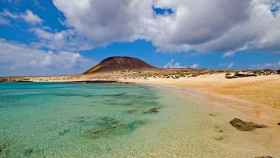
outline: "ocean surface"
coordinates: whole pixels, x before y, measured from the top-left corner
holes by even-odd
[[[167,95],[161,94],[157,89],[145,86],[125,84],[75,84],[27,83],[0,83],[0,158],[22,158],[26,157],[43,158],[66,158],[109,157],[115,157],[131,155],[138,156],[143,155],[157,145],[160,140],[156,132],[162,128],[169,114],[164,99],[168,99]]]

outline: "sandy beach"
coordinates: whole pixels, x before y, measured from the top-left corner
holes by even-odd
[[[225,134],[229,143],[228,147],[236,148],[238,146],[242,147],[241,143],[251,146],[258,154],[257,150],[264,150],[260,153],[266,154],[265,151],[278,154],[278,150],[280,146],[279,137],[280,128],[278,124],[280,121],[280,103],[279,99],[280,91],[280,76],[276,75],[253,77],[233,79],[231,80],[224,78],[225,74],[221,73],[222,74],[203,75],[191,78],[169,79],[157,79],[153,78],[143,79],[126,79],[122,81],[140,84],[143,84],[162,87],[168,87],[177,91],[187,98],[191,98],[197,105],[207,105],[203,107],[213,118],[213,122],[220,123],[224,128],[228,130]],[[269,127],[251,132],[245,132],[238,131],[232,127],[230,127],[229,121],[235,117],[267,125]],[[221,114],[220,118],[215,116]],[[185,142],[178,140],[183,144]],[[228,119],[228,123],[224,121]],[[256,145],[256,149],[252,146]],[[239,139],[240,137],[243,141]]]
[[[257,118],[264,119],[273,118],[273,115],[280,111],[280,102],[279,98],[280,94],[280,76],[278,75],[261,76],[255,77],[251,77],[232,79],[226,79],[224,72],[219,74],[212,74],[202,75],[197,77],[193,77],[174,79],[153,78],[143,79],[126,79],[120,81],[142,84],[146,84],[172,87],[181,89],[191,93],[195,92],[200,94],[209,99],[213,102],[222,102],[229,107],[242,110],[247,113],[247,110],[251,110],[250,114],[254,115]]]

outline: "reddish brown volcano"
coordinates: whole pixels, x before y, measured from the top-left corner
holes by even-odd
[[[133,70],[143,70],[156,69],[156,67],[150,65],[139,59],[131,57],[126,57],[117,56],[113,57],[110,57],[105,59],[95,66],[86,71],[84,74],[90,74],[98,72],[108,72],[114,71]]]

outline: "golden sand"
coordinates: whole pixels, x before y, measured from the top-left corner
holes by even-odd
[[[279,133],[280,129],[280,125],[276,125],[280,122],[280,75],[276,75],[253,77],[233,79],[226,79],[224,73],[219,74],[205,75],[190,78],[170,79],[159,79],[151,78],[145,79],[121,80],[127,82],[131,82],[141,84],[150,84],[154,86],[166,86],[175,88],[181,91],[187,97],[191,95],[191,98],[196,101],[198,105],[204,105],[205,110],[214,113],[211,115],[223,115],[225,118],[214,117],[213,121],[221,121],[222,126],[230,128],[226,130],[226,140],[227,144],[222,145],[235,149],[239,147],[244,147],[245,150],[250,149],[257,154],[260,150],[251,146],[256,146],[261,147],[267,151],[265,152],[259,152],[265,155],[271,153],[275,153],[270,156],[279,155],[280,139]],[[268,125],[268,128],[263,129],[252,132],[240,132],[230,127],[229,122],[234,117],[263,124]],[[180,147],[169,153],[175,153],[184,149],[183,145],[186,143],[182,139]],[[249,154],[248,157],[252,157],[253,154]]]
[[[266,76],[252,77],[233,79],[226,79],[224,73],[220,73],[222,74],[202,75],[197,77],[176,79],[152,79],[154,78],[147,79],[143,79],[125,80],[131,82],[151,84],[163,84],[169,86],[174,86],[182,88],[191,89],[206,93],[208,93],[232,97],[252,102],[258,104],[260,104],[276,108],[280,108],[280,75],[272,75]]]

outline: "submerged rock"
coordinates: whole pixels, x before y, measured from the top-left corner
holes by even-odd
[[[84,133],[86,137],[88,137],[92,139],[96,139],[111,136],[113,136],[127,134],[133,131],[137,128],[146,123],[143,121],[134,121],[127,123],[119,122],[121,121],[108,117],[102,117],[97,124],[99,126],[94,128],[86,130]]]
[[[274,158],[270,156],[256,156],[258,157],[254,157],[257,158]]]
[[[26,156],[30,156],[34,151],[32,148],[28,148],[24,150],[24,155]]]
[[[156,113],[160,112],[160,108],[158,107],[154,107],[149,109],[143,112],[146,114],[151,113]]]
[[[280,122],[276,125],[279,125],[280,127]]]
[[[102,127],[110,128],[114,128],[120,125],[121,124],[120,121],[110,117],[104,117],[100,118],[97,122],[97,126],[98,125]]]
[[[130,114],[136,113],[139,111],[136,109],[131,109],[126,112]]]
[[[8,151],[8,145],[6,144],[1,144],[0,142],[0,158],[4,158],[7,157]]]
[[[63,130],[58,133],[60,135],[58,136],[63,136],[71,131],[69,130],[71,129],[65,129]]]
[[[234,119],[230,121],[230,124],[237,129],[241,131],[252,131],[256,129],[257,128],[264,128],[268,127],[266,125],[258,124],[251,122],[247,122],[237,118],[234,118]]]

